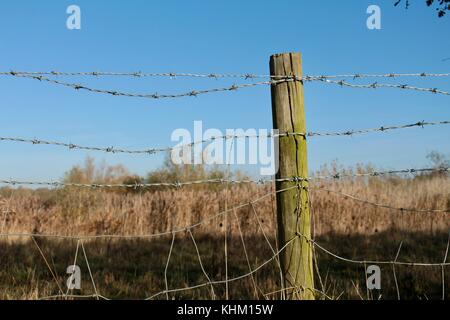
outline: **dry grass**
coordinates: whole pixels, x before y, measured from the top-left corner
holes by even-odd
[[[2,233],[34,233],[67,235],[136,234],[147,234],[164,232],[194,224],[224,210],[226,200],[229,208],[252,201],[273,191],[273,186],[248,185],[231,187],[227,195],[225,190],[192,189],[186,188],[179,190],[170,189],[144,193],[120,193],[82,190],[69,188],[54,191],[44,190],[3,190],[0,194],[0,229]],[[444,176],[411,179],[393,178],[389,179],[375,178],[368,180],[352,180],[314,185],[311,192],[311,201],[316,223],[315,230],[318,235],[333,232],[347,234],[361,233],[367,235],[390,229],[413,231],[444,231],[449,229],[448,215],[444,213],[418,213],[404,212],[371,206],[320,189],[339,191],[356,196],[360,198],[401,208],[432,209],[450,209],[450,180]],[[268,232],[274,234],[275,230],[274,207],[274,196],[268,196],[254,205]],[[247,206],[237,211],[244,234],[254,235],[258,230],[251,207]],[[205,223],[197,229],[202,232],[214,234],[223,231],[223,216]],[[236,236],[238,231],[235,222],[230,232]]]
[[[200,188],[136,193],[89,191],[69,188],[58,190],[1,189],[0,194],[0,233],[23,233],[77,235],[119,234],[123,235],[159,233],[194,224],[218,212],[235,205],[246,203],[273,191],[273,186],[233,186],[225,197],[225,190]],[[411,261],[442,261],[450,225],[447,213],[412,213],[374,207],[318,189],[330,189],[351,194],[364,199],[397,207],[425,209],[450,209],[450,180],[446,175],[407,178],[374,178],[315,184],[311,194],[311,203],[315,221],[314,230],[319,242],[348,257],[374,259],[386,259],[385,254],[394,256],[400,241],[404,241],[404,253],[399,257]],[[86,244],[97,284],[102,294],[112,298],[142,298],[164,289],[164,269],[171,240],[170,236],[152,240],[106,241],[91,241]],[[57,286],[33,243],[27,239],[2,239],[0,253],[0,298],[32,299],[57,293]],[[231,275],[239,275],[248,272],[240,237],[238,222],[243,233],[252,266],[257,266],[270,257],[271,253],[261,233],[253,211],[247,206],[236,211],[238,221],[230,211],[229,242],[229,266]],[[324,282],[324,290],[334,298],[378,298],[367,294],[364,288],[364,270],[338,262],[325,255],[319,255],[318,263]],[[205,267],[213,279],[224,279],[224,216],[210,220],[194,230]],[[169,287],[174,288],[205,282],[192,243],[183,233],[177,237],[169,270]],[[399,268],[398,275],[402,296],[408,298],[439,298],[442,294],[441,269],[429,271],[413,268]],[[250,278],[231,284],[230,293],[233,298],[264,298],[263,294],[280,289],[275,265],[271,264],[256,274],[258,286],[256,293]],[[64,286],[65,268],[73,262],[76,241],[40,240],[40,244],[60,282]],[[266,234],[275,246],[274,197],[270,196],[256,203],[255,207]],[[382,298],[397,298],[391,270],[387,270],[382,294]],[[211,298],[208,288],[174,294],[174,298]],[[85,275],[83,293],[93,294],[89,278]],[[224,288],[217,285],[216,292],[219,298],[224,296]],[[444,286],[449,297],[448,278]],[[79,263],[83,270],[84,262],[80,258]],[[278,298],[278,294],[267,298]]]

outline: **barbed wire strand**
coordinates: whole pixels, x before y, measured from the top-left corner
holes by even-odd
[[[264,184],[276,182],[289,182],[298,183],[303,181],[326,180],[337,180],[347,178],[375,177],[388,175],[403,174],[437,173],[445,173],[450,172],[450,168],[443,167],[441,168],[418,168],[383,171],[376,171],[364,173],[354,173],[348,174],[337,173],[333,175],[321,176],[314,176],[310,178],[306,177],[292,177],[272,179],[261,179],[257,180],[251,179],[242,180],[226,179],[210,179],[181,182],[168,182],[146,183],[120,184],[107,184],[85,183],[80,183],[60,182],[56,181],[52,182],[39,182],[12,180],[0,180],[0,184],[16,186],[24,185],[46,187],[75,187],[80,188],[103,189],[128,188],[133,189],[143,189],[155,187],[165,187],[180,188],[184,186],[211,184],[249,184],[253,183],[258,184]]]
[[[187,77],[196,78],[207,78],[211,79],[230,78],[254,79],[261,78],[283,78],[287,76],[274,76],[258,74],[253,74],[249,73],[245,74],[219,73],[190,73],[174,72],[152,73],[148,73],[139,71],[135,72],[104,72],[100,71],[80,72],[72,72],[50,71],[39,72],[23,71],[1,71],[0,75],[7,76],[81,76],[104,77],[132,77],[136,78],[149,77],[154,77],[183,78]]]
[[[337,180],[345,178],[375,177],[390,175],[403,174],[409,174],[432,173],[445,173],[450,172],[450,168],[444,167],[436,168],[427,168],[411,169],[407,169],[384,171],[376,171],[365,173],[345,174],[337,173],[333,175],[323,176],[314,176],[311,178],[306,178],[296,177],[289,179],[277,179],[282,181],[280,182],[287,181],[296,181],[301,180],[305,181],[322,180]]]
[[[422,92],[426,92],[445,95],[450,95],[450,93],[436,88],[426,88],[413,86],[405,84],[391,84],[381,83],[375,82],[371,84],[353,84],[346,82],[342,80],[338,81],[336,80],[322,79],[321,81],[325,83],[331,84],[335,84],[344,87],[364,89],[390,88],[397,89],[410,90]]]
[[[187,92],[175,94],[163,94],[153,93],[149,94],[122,92],[123,91],[113,90],[99,89],[80,84],[66,82],[49,78],[43,76],[16,74],[15,77],[32,79],[40,81],[54,84],[74,89],[78,91],[82,90],[93,93],[106,94],[114,96],[130,97],[135,98],[158,99],[163,99],[189,97],[196,97],[200,95],[213,93],[235,91],[241,89],[265,85],[276,85],[289,82],[306,81],[317,81],[330,84],[336,84],[344,87],[373,89],[380,88],[391,88],[407,90],[412,90],[422,92],[428,92],[436,94],[450,95],[450,93],[436,88],[425,88],[412,86],[405,84],[387,84],[375,82],[371,84],[353,84],[346,82],[343,80],[332,80],[324,78],[309,78],[308,80],[294,76],[285,76],[277,80],[272,79],[268,81],[255,82],[229,86],[227,87],[199,90],[194,90]]]
[[[186,73],[168,72],[158,73],[148,73],[140,71],[132,72],[106,72],[100,71],[78,72],[45,71],[45,72],[21,71],[12,70],[10,71],[4,71],[0,72],[0,75],[7,76],[27,75],[30,76],[74,76],[111,77],[115,76],[122,77],[133,77],[137,78],[146,77],[161,77],[176,78],[181,77],[204,78],[216,79],[223,78],[241,78],[246,80],[250,79],[265,78],[272,78],[277,79],[286,77],[286,75],[275,75],[244,73]],[[356,79],[363,78],[386,78],[409,77],[446,77],[450,76],[450,73],[397,73],[375,74],[347,74],[325,75],[307,75],[303,77],[303,80],[308,81],[313,81],[317,79],[348,78]]]
[[[390,205],[373,202],[368,200],[362,199],[350,194],[340,191],[323,188],[319,188],[309,187],[309,190],[326,192],[336,194],[349,199],[366,204],[373,206],[378,207],[395,210],[403,212],[429,213],[450,213],[450,209],[419,209],[411,208],[395,207]]]
[[[303,80],[309,81],[307,80],[311,79],[311,81],[323,79],[344,78],[350,78],[354,80],[362,78],[387,78],[410,77],[422,77],[420,78],[428,77],[446,77],[450,76],[450,73],[398,73],[376,74],[362,74],[341,74],[331,75],[309,76],[305,76]]]
[[[308,133],[295,132],[273,133],[265,135],[258,134],[256,135],[231,135],[215,136],[210,138],[197,141],[172,147],[158,148],[151,148],[140,150],[133,150],[121,148],[109,147],[96,147],[84,146],[77,144],[39,139],[31,139],[15,137],[4,137],[0,136],[0,142],[4,141],[5,142],[24,143],[34,145],[48,145],[68,148],[70,150],[96,151],[101,152],[115,154],[135,154],[152,155],[165,152],[171,152],[182,149],[190,148],[200,144],[211,142],[221,139],[225,140],[238,139],[259,138],[263,137],[266,138],[289,137],[295,136],[310,137],[341,136],[348,136],[359,135],[378,132],[386,132],[394,130],[405,129],[417,127],[424,128],[428,126],[448,125],[450,124],[450,120],[446,120],[444,121],[437,121],[433,122],[421,121],[413,123],[400,125],[383,126],[375,128],[342,131],[338,132],[306,132]]]
[[[231,86],[218,88],[199,90],[193,90],[186,92],[175,94],[163,94],[153,93],[149,94],[131,93],[114,90],[109,90],[93,88],[80,84],[70,83],[48,78],[43,76],[19,75],[17,73],[16,77],[32,79],[37,80],[42,82],[46,82],[70,88],[79,91],[81,90],[93,93],[105,94],[115,96],[138,98],[155,99],[153,100],[162,99],[190,97],[196,97],[200,95],[212,93],[235,91],[241,89],[255,87],[265,85],[276,85],[282,83],[298,81],[297,80],[287,78],[280,80],[274,80],[257,82],[241,84],[237,85],[235,84]]]
[[[450,121],[440,121],[432,122],[420,121],[418,122],[401,125],[381,126],[381,127],[365,129],[354,130],[350,130],[337,132],[310,132],[305,135],[309,137],[324,136],[349,136],[365,134],[377,132],[385,132],[394,130],[405,129],[416,127],[425,128],[423,127],[429,126],[446,125],[450,124]],[[288,133],[284,133],[284,135],[291,135]]]

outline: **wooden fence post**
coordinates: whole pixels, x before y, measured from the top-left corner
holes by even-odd
[[[311,217],[309,208],[308,183],[303,181],[301,182],[276,182],[277,191],[299,184],[299,188],[294,188],[288,191],[277,193],[277,208],[278,242],[280,248],[284,247],[291,239],[296,238],[280,253],[280,259],[285,288],[297,288],[286,292],[287,299],[314,299],[314,284],[312,250],[312,245],[308,240],[311,236]],[[301,53],[286,53],[270,56],[270,75],[275,76],[296,76],[299,80],[275,84],[271,85],[273,121],[274,127],[281,133],[292,132],[306,132],[303,83],[301,79],[302,75]],[[306,136],[295,136],[279,137],[279,169],[276,178],[297,177],[308,177]]]

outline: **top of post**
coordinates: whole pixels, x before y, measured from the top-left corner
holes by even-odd
[[[270,57],[270,72],[271,76],[294,76],[300,79],[302,78],[302,57],[301,53],[289,52],[291,53],[281,53],[275,54]]]
[[[297,55],[301,57],[301,53],[299,52],[286,52],[284,53],[278,53],[271,55],[271,58],[276,58],[281,56],[290,55]]]

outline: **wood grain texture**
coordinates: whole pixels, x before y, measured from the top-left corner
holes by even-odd
[[[296,293],[287,294],[286,297],[290,299],[314,299],[314,284],[312,250],[312,246],[306,239],[311,237],[311,217],[309,207],[309,197],[306,189],[308,182],[301,182],[299,188],[277,194],[277,211],[278,237],[279,247],[283,247],[287,242],[300,234],[306,236],[297,238],[280,256],[280,260],[284,277],[284,284],[286,288],[295,287],[299,289]],[[273,122],[275,128],[282,132],[306,132],[306,126],[304,104],[304,90],[302,81],[295,81],[276,84],[271,86],[272,98]],[[306,139],[300,136],[280,137],[278,154],[279,164],[279,169],[277,173],[277,178],[281,178],[298,176],[303,177],[308,177],[307,154],[307,146]],[[302,63],[301,54],[297,53],[274,54],[270,60],[270,69],[271,75],[281,75],[302,77]],[[277,183],[277,191],[293,186],[294,182]]]

